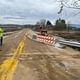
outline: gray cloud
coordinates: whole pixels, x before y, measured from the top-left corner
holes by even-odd
[[[1,0],[0,3],[0,16],[4,17],[3,18],[3,19],[7,19],[5,20],[0,21],[3,22],[7,22],[7,20],[8,18],[8,20],[11,19],[15,19],[11,21],[16,22],[20,23],[19,22],[19,20],[21,24],[21,22],[21,21],[25,21],[23,22],[22,23],[26,23],[30,22],[28,23],[32,22],[31,23],[33,22],[34,23],[38,20],[43,18],[47,19],[51,19],[49,20],[53,21],[59,17],[61,17],[61,15],[58,15],[57,12],[59,11],[59,7],[60,7],[58,2],[55,1],[57,0]],[[64,9],[63,13],[62,14],[63,16],[62,17],[66,19],[69,19],[67,18],[73,15],[69,15],[74,12],[74,10],[68,9]],[[73,17],[72,22],[75,22],[76,24],[75,19],[77,19],[77,22],[79,22],[79,17],[78,19],[79,15],[77,18],[74,18]],[[23,19],[21,20],[19,19]]]

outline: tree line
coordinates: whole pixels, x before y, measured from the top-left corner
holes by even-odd
[[[65,19],[58,18],[60,19],[55,20],[55,24],[54,26],[50,20],[47,20],[43,19],[37,22],[36,25],[37,25],[44,28],[51,29],[59,31],[62,31],[66,30],[64,31],[69,30],[80,30],[80,28],[78,28],[74,27],[69,24],[68,25]]]

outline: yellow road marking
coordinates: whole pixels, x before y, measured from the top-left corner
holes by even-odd
[[[5,60],[1,66],[0,69],[0,80],[12,80],[13,74],[15,70],[18,63],[18,60],[12,59],[7,59],[9,60]]]
[[[13,74],[15,70],[18,63],[18,59],[22,52],[24,45],[24,40],[27,38],[23,37],[25,38],[19,43],[18,47],[15,51],[13,56],[10,58],[4,61],[3,64],[0,65],[0,80],[12,80]]]

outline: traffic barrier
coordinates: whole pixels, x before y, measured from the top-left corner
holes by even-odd
[[[31,40],[36,40],[36,35],[37,35],[34,31],[30,30],[28,30],[27,34],[26,34],[28,38],[33,39]]]
[[[37,40],[46,44],[53,45],[55,42],[55,37],[46,36],[38,35],[37,36]]]
[[[80,48],[80,43],[76,41],[69,41],[71,40],[67,41],[66,39],[64,40],[59,40],[58,42],[61,44],[74,47],[79,48]]]
[[[35,31],[29,30],[28,29],[27,36],[27,37],[35,41],[41,42],[49,45],[55,45],[56,41],[56,37],[55,36],[51,36],[47,35],[49,36],[44,36],[34,32]]]

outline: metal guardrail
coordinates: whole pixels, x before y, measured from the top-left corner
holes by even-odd
[[[5,31],[4,36],[12,34],[14,32],[6,32]]]
[[[72,41],[62,40],[58,40],[59,43],[62,44],[74,47],[80,47],[80,43],[76,41]]]

